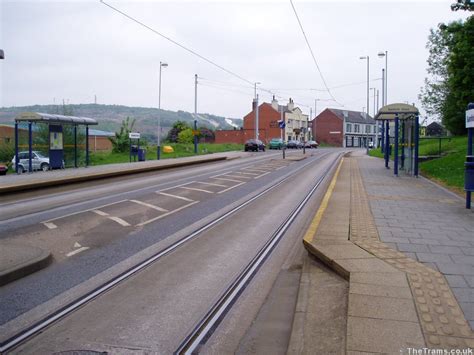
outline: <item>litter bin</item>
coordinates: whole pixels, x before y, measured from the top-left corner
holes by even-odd
[[[465,191],[474,192],[474,155],[469,155],[471,156],[466,156],[465,169]]]
[[[145,161],[146,159],[146,149],[138,149],[138,161]]]

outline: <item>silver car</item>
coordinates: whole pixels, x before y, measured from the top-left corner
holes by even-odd
[[[32,170],[39,170],[46,171],[50,169],[50,162],[49,157],[46,157],[37,151],[32,151]],[[28,171],[29,165],[29,151],[23,151],[18,153],[19,160],[18,167],[18,172],[21,173]],[[12,158],[12,165],[14,171],[15,169],[15,157]]]

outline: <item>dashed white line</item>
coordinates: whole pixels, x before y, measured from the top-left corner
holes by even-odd
[[[212,194],[215,192],[203,189],[196,188],[185,186],[181,186],[178,188],[189,190],[208,193],[211,194]]]
[[[250,175],[257,176],[261,174],[259,173],[254,173],[242,172],[240,174]]]
[[[162,212],[168,212],[168,210],[160,207],[137,200],[129,200],[132,202],[148,207],[156,210]]]
[[[248,168],[242,168],[241,170],[257,171],[264,173],[262,172],[268,172],[268,170],[256,168],[252,168],[250,167]]]
[[[194,200],[184,197],[176,195],[165,193],[161,191],[156,191],[156,193],[162,195],[174,198],[179,199],[190,202],[194,202]]]
[[[109,219],[116,222],[121,225],[126,227],[129,226],[130,226],[130,224],[124,220],[119,217],[112,216],[108,216]]]
[[[270,172],[265,172],[267,173],[264,173],[260,175],[255,177],[254,179],[257,179],[262,177],[268,174],[270,174]]]
[[[245,179],[251,179],[251,177],[245,176],[243,176],[241,172],[233,172],[240,175],[236,176],[237,175],[224,174],[219,176],[231,177],[229,178]]]
[[[49,229],[56,229],[57,227],[58,226],[53,223],[49,222],[42,222],[42,224],[46,226]]]
[[[201,181],[197,183],[202,184],[203,184],[211,186],[225,187],[229,187],[227,185],[217,184],[216,183],[202,182]]]
[[[101,216],[109,216],[109,214],[100,210],[96,209],[95,209],[91,211]]]
[[[75,250],[71,252],[66,254],[67,257],[70,257],[81,252],[89,249],[89,247],[82,247],[80,248]]]
[[[236,185],[223,190],[218,192],[218,194],[220,194],[235,188],[241,185],[245,184],[245,182],[240,182],[242,183],[236,184]]]
[[[223,177],[215,176],[217,177],[212,177],[210,178],[221,180],[234,182],[238,183],[242,183],[242,181],[241,180],[237,180]]]
[[[137,224],[137,226],[142,226],[148,224],[157,220],[165,217],[172,214],[184,209],[199,202],[200,201],[194,201],[190,203],[181,207],[164,214],[149,220],[141,223]]]

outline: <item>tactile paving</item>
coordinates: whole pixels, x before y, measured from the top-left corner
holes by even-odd
[[[474,347],[474,335],[458,303],[445,278],[442,274],[408,257],[404,254],[390,248],[380,240],[368,200],[368,196],[364,186],[356,159],[349,159],[351,172],[351,191],[350,240],[363,249],[386,262],[390,265],[407,274],[409,283],[423,332],[426,344],[429,348],[444,349],[465,349]]]

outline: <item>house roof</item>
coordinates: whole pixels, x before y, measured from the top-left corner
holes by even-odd
[[[365,118],[365,113],[358,111],[353,111],[337,109],[329,108],[327,109],[330,111],[342,120],[344,120],[344,116],[346,112],[346,122],[351,123],[371,124],[375,124],[375,120],[369,115],[368,118]]]

